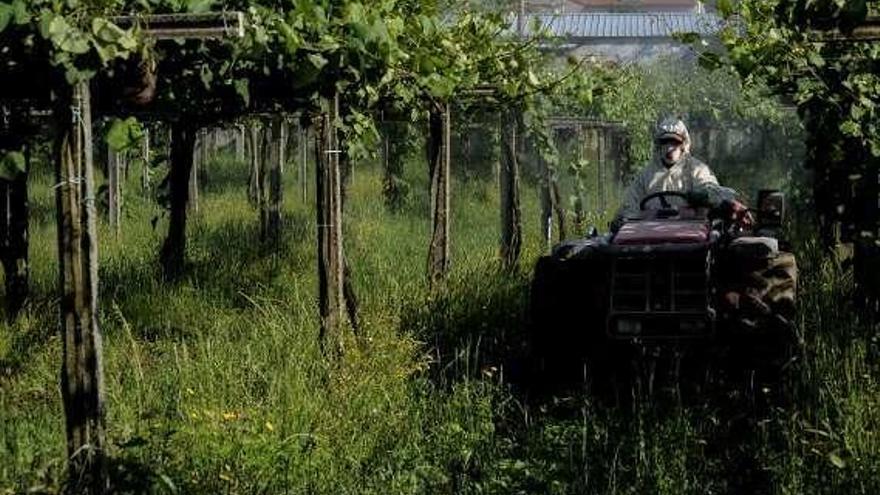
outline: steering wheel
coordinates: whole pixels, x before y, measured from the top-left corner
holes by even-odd
[[[682,199],[689,203],[689,196],[684,193],[676,191],[660,191],[648,195],[641,200],[640,205],[640,210],[645,211],[648,202],[654,199],[659,199],[663,209],[670,209],[672,208],[667,199],[667,197],[677,197]]]

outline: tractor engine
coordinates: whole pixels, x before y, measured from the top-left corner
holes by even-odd
[[[624,225],[604,250],[611,262],[610,296],[607,319],[607,332],[610,337],[628,339],[651,339],[705,337],[714,331],[715,312],[712,306],[711,276],[713,259],[711,228],[703,212],[682,209],[677,218],[631,222]]]

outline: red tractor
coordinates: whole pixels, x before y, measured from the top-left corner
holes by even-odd
[[[563,242],[538,261],[531,290],[531,352],[538,371],[571,373],[586,367],[593,379],[646,349],[674,348],[713,361],[731,357],[741,365],[759,368],[776,367],[786,362],[793,339],[797,267],[794,257],[777,238],[784,212],[784,197],[777,191],[761,191],[754,223],[746,228],[732,220],[731,211],[692,204],[692,196],[674,192],[660,192],[643,199],[641,217],[624,221],[616,233]],[[651,200],[660,200],[661,209],[645,209]],[[673,196],[681,207],[671,205]]]

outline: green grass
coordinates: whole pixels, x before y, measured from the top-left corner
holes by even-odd
[[[528,185],[523,192],[527,244],[521,273],[503,274],[496,259],[499,227],[497,195],[491,182],[454,182],[453,263],[449,283],[435,293],[428,290],[425,271],[429,227],[425,167],[411,167],[407,178],[412,190],[400,213],[388,213],[380,200],[381,173],[369,167],[357,168],[347,207],[345,242],[363,312],[362,335],[343,335],[344,354],[333,361],[323,358],[317,340],[315,218],[311,204],[302,202],[293,176],[286,183],[284,240],[274,252],[257,242],[257,216],[245,199],[247,168],[221,159],[211,167],[199,209],[190,226],[187,276],[173,286],[159,282],[157,253],[166,228],[159,208],[139,194],[135,177],[128,188],[122,236],[118,240],[101,225],[101,319],[104,336],[110,454],[116,487],[132,493],[804,493],[877,493],[880,489],[880,346],[874,326],[848,304],[852,281],[807,243],[800,249],[802,354],[784,377],[782,399],[762,403],[762,394],[743,387],[711,390],[680,403],[663,391],[616,408],[580,390],[537,399],[521,387],[529,269],[539,252],[537,193]],[[58,381],[60,346],[57,330],[55,236],[49,178],[36,173],[32,193],[35,213],[32,231],[33,302],[19,322],[0,327],[0,492],[57,492],[64,475],[64,433]]]

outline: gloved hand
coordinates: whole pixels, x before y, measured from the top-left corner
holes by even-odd
[[[726,218],[726,220],[743,229],[749,229],[755,225],[755,217],[745,204],[737,200],[732,200],[730,201],[724,201],[721,206],[721,210]]]

